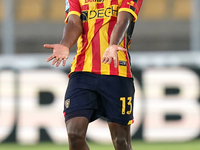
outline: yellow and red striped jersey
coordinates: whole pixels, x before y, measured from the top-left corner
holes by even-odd
[[[130,43],[133,30],[134,23],[137,19],[138,14],[140,10],[143,0],[66,0],[66,16],[65,21],[67,24],[68,18],[71,14],[78,15],[82,21],[83,31],[77,42],[77,53],[72,63],[71,68],[71,72],[79,72],[81,71],[86,72],[90,72],[98,74],[107,75],[114,75],[131,78],[132,76],[130,63],[129,56],[128,52],[124,52],[118,51],[118,59],[119,65],[115,69],[113,61],[110,65],[101,63],[102,57],[104,52],[109,46],[111,34],[115,24],[116,24],[117,20],[118,13],[121,11],[126,11],[132,14],[134,22],[130,24],[129,28],[124,38],[120,44],[120,46],[128,49]]]

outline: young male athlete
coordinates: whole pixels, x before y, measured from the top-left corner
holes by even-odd
[[[133,122],[133,112],[134,88],[129,55],[127,51],[130,44],[135,22],[142,4],[143,0],[66,0],[66,24],[63,33],[63,37],[60,44],[45,44],[44,47],[49,49],[53,49],[53,53],[47,60],[47,62],[53,60],[52,65],[56,65],[57,67],[62,63],[64,67],[69,56],[69,50],[77,41],[77,53],[72,63],[71,68],[70,77],[67,90],[65,95],[64,110],[65,119],[69,142],[69,150],[90,150],[85,140],[88,123],[102,116],[106,118],[107,120],[115,150],[132,150],[130,132],[130,126]]]

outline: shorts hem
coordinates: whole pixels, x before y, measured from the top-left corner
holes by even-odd
[[[123,125],[130,125],[134,123],[134,119],[133,118],[128,120],[123,120],[111,119],[107,119],[107,122],[111,122],[116,123]]]

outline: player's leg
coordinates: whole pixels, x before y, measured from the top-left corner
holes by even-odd
[[[69,150],[89,150],[89,148],[86,142],[86,133],[88,125],[89,122],[87,118],[83,117],[76,117],[71,119],[66,122],[66,126],[68,135],[69,146]]]
[[[69,143],[70,150],[89,150],[88,146],[87,145],[85,137],[86,137],[86,133],[88,125],[89,122],[94,120],[97,118],[95,114],[95,110],[97,109],[97,102],[96,100],[98,96],[96,92],[94,90],[95,84],[95,80],[92,75],[93,74],[78,72],[76,73],[72,73],[72,74],[69,81],[67,90],[65,95],[64,108],[64,114],[66,125],[68,135]]]
[[[134,88],[133,79],[131,78],[127,78],[115,76],[101,76],[102,82],[100,82],[101,91],[102,101],[104,109],[105,117],[107,118],[110,131],[115,150],[132,150],[131,143],[130,130],[130,126],[133,122],[133,112],[134,94],[135,90]]]
[[[114,147],[115,147],[115,150],[132,150],[131,142],[130,129],[130,125],[123,125],[116,123],[110,122],[108,123],[112,139]]]

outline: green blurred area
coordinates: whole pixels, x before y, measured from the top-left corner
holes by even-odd
[[[200,148],[200,139],[198,139],[196,140],[187,142],[183,142],[177,143],[178,142],[170,143],[167,142],[163,143],[153,143],[141,141],[134,141],[132,142],[133,148],[135,150],[199,150]],[[54,149],[62,150],[66,150],[68,149],[68,145],[59,145],[51,143],[41,143],[37,145],[28,146],[15,144],[16,143],[2,143],[4,144],[0,144],[0,149],[3,150],[48,150],[56,150]],[[89,144],[90,150],[114,150],[113,146],[111,145],[105,145],[93,143],[89,142]]]

